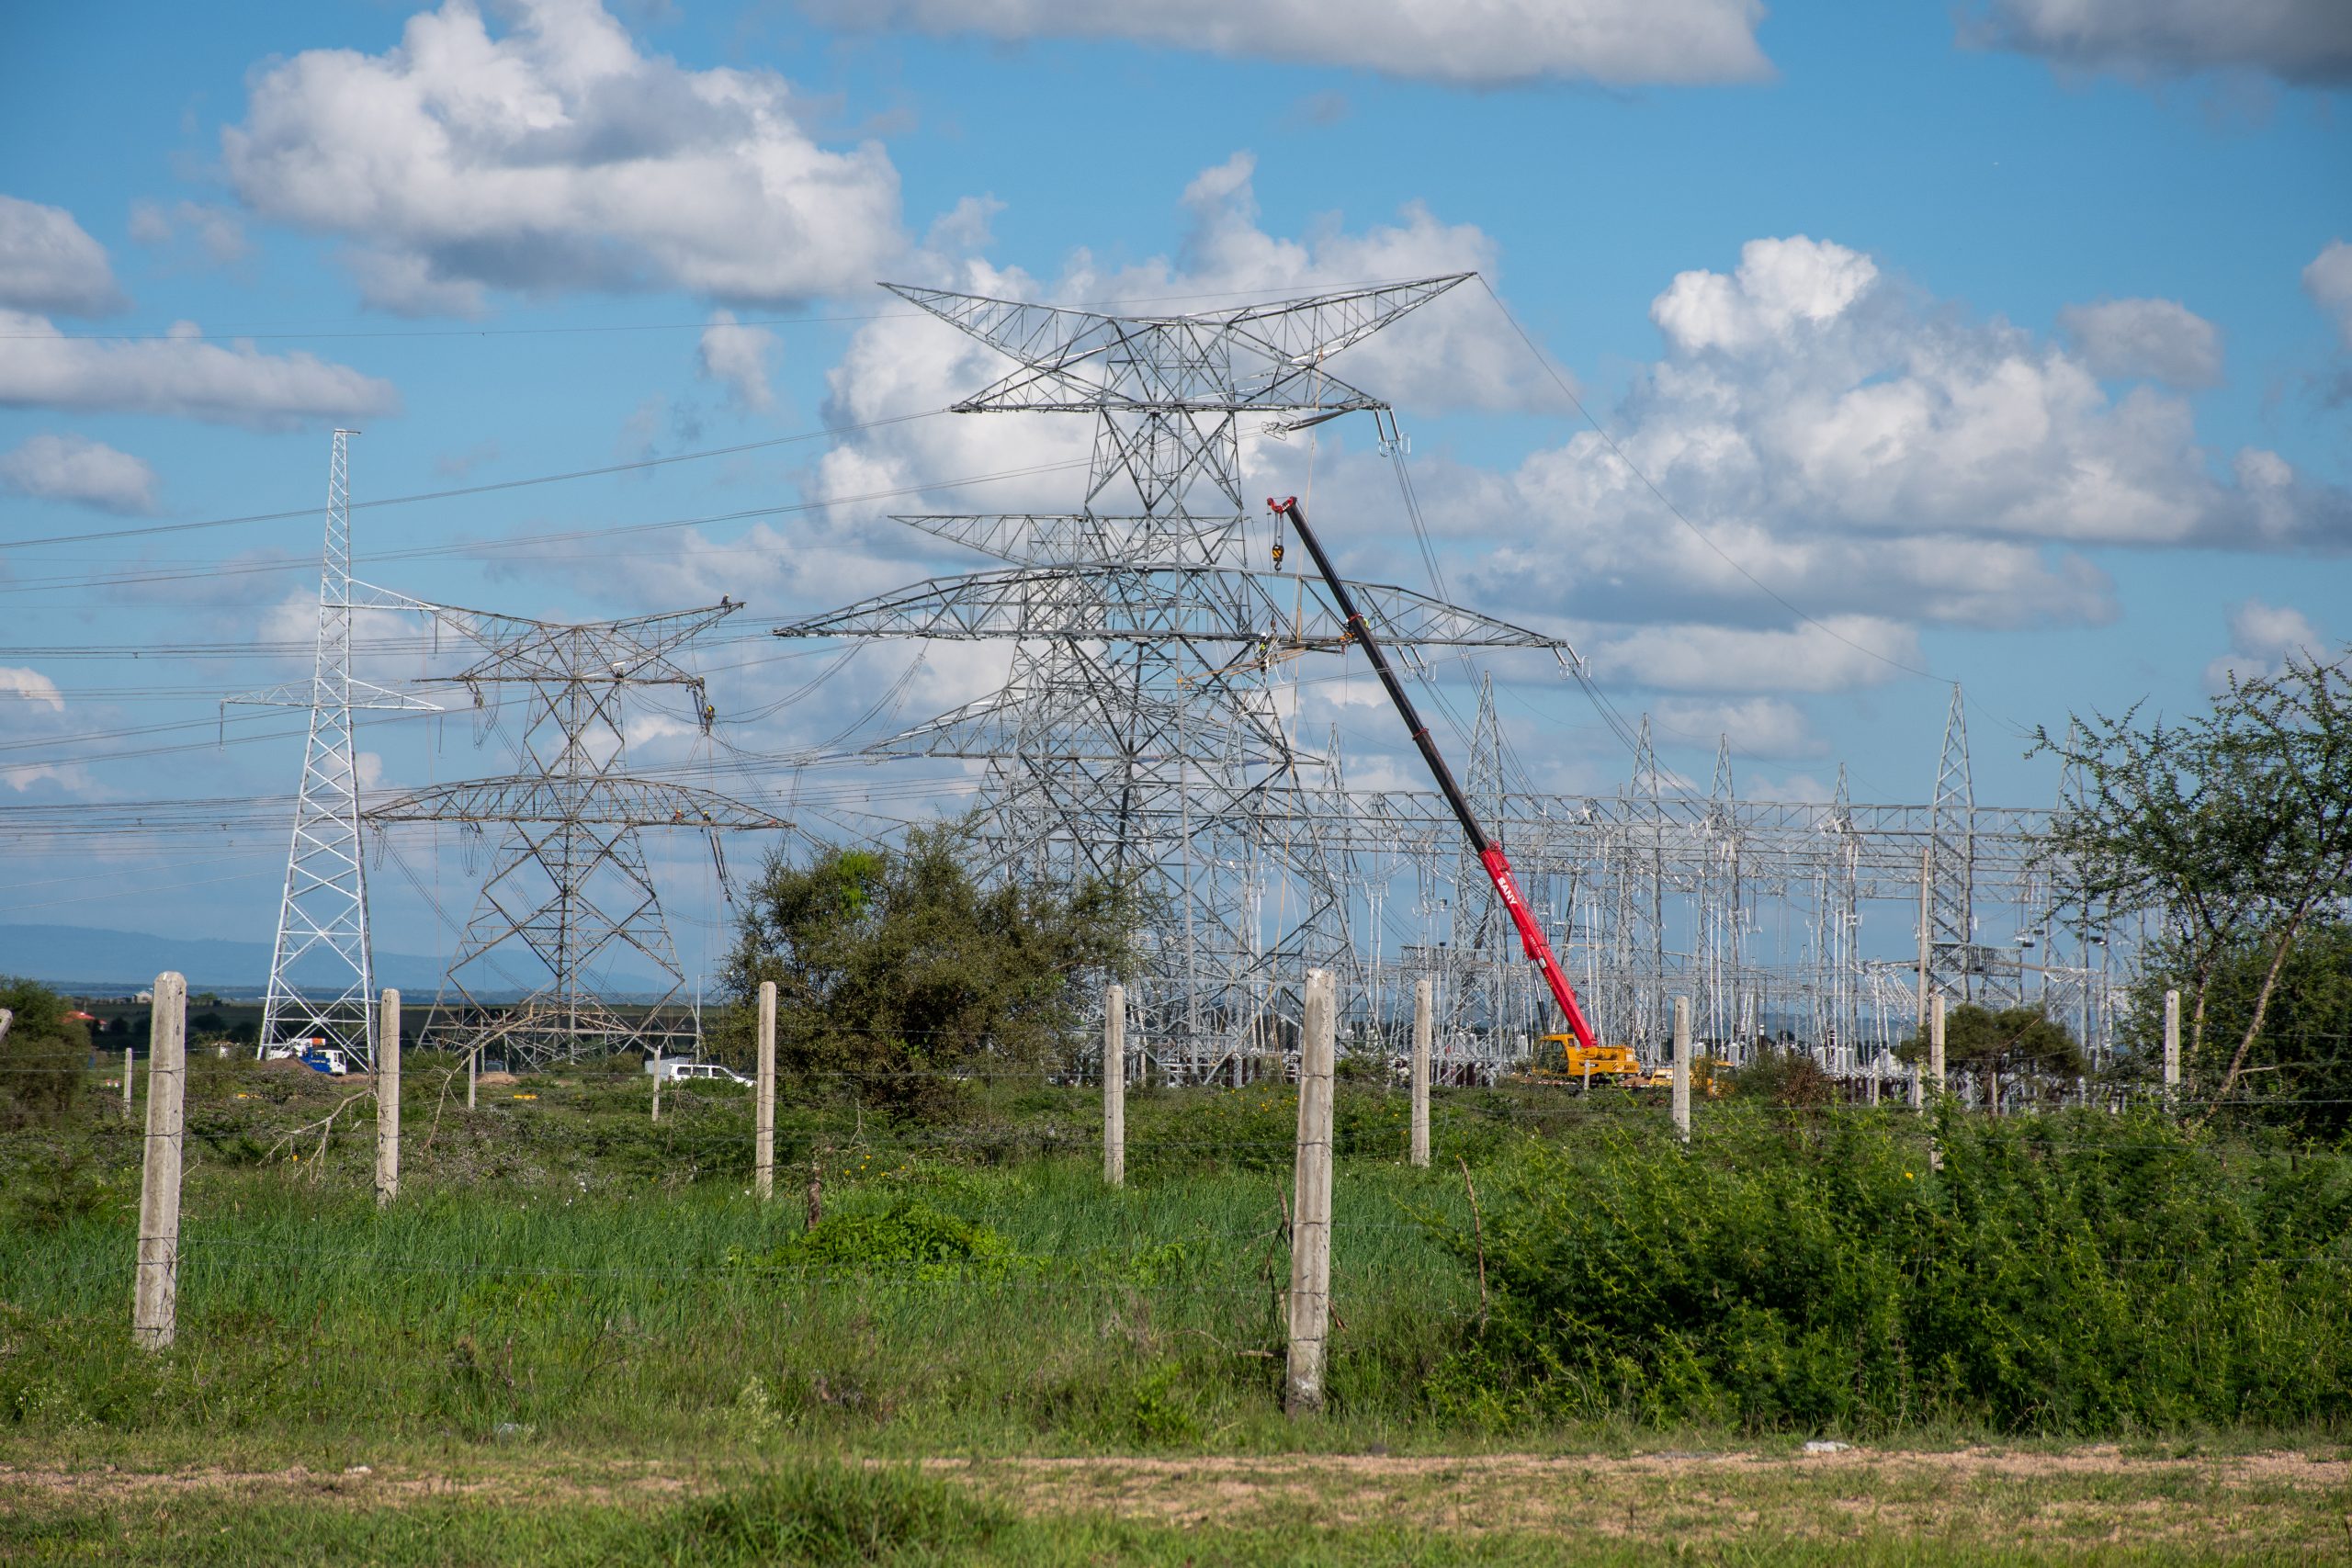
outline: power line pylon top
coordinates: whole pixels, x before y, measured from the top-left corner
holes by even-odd
[[[1168,316],[1119,315],[895,284],[883,287],[1020,362],[1021,368],[952,407],[958,412],[1012,411],[1091,412],[1116,409],[1142,412],[1344,412],[1385,405],[1330,376],[1323,362],[1474,276],[1461,273],[1363,288]]]

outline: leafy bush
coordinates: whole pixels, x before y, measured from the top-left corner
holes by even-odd
[[[1817,1109],[1842,1098],[1841,1086],[1829,1077],[1809,1055],[1800,1050],[1767,1046],[1758,1050],[1748,1064],[1729,1075],[1732,1092],[1739,1097],[1785,1108]]]
[[[982,1549],[1012,1522],[1003,1508],[911,1469],[820,1462],[795,1465],[749,1485],[682,1506],[672,1517],[662,1561],[720,1563],[848,1563],[889,1561]]]
[[[1560,1416],[1734,1424],[1749,1428],[1871,1433],[1939,1419],[2018,1431],[2078,1434],[2208,1423],[2335,1424],[2352,1413],[2352,1172],[2341,1159],[2228,1157],[2156,1116],[2113,1118],[2096,1113],[1990,1122],[1949,1115],[1935,1124],[1944,1167],[1934,1172],[1917,1122],[1841,1112],[1792,1130],[1781,1119],[1727,1112],[1713,1119],[1722,1145],[1696,1153],[1621,1131],[1593,1145],[1529,1150],[1488,1203],[1483,1242],[1490,1314],[1430,1384],[1440,1409],[1497,1425]],[[1450,1235],[1456,1254],[1472,1264],[1479,1245],[1467,1229]]]
[[[782,1246],[755,1256],[734,1255],[732,1262],[763,1272],[820,1273],[886,1272],[923,1280],[1002,1274],[1011,1259],[1004,1239],[988,1227],[970,1224],[918,1201],[902,1198],[885,1210],[831,1216]]]
[[[35,1124],[53,1124],[64,1121],[74,1108],[91,1047],[83,1023],[71,1018],[62,1000],[52,991],[31,981],[0,978],[0,1007],[14,1014],[7,1034],[0,1037],[0,1131],[13,1131]]]

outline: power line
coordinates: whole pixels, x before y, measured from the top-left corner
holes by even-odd
[[[629,472],[856,434],[933,417],[948,411],[944,408],[748,443],[571,471],[354,502],[350,510],[356,511],[463,498],[535,486]],[[305,507],[288,511],[17,540],[0,540],[0,549],[168,535],[259,523],[316,517],[317,507]]]
[[[248,331],[216,329],[204,341],[240,341],[243,342],[479,339],[507,337],[607,335],[653,332],[750,330],[780,327],[858,323],[895,319],[922,319],[922,311],[888,310],[758,318],[720,322],[708,319],[692,321],[498,327],[408,327]],[[1270,304],[1307,296],[1255,289],[1233,289],[1187,292],[1075,302],[1053,308],[1067,310],[1085,310],[1192,299],[1255,299]],[[80,341],[121,342],[185,341],[183,333],[169,329],[160,332],[0,333],[0,341]],[[1405,279],[1377,279],[1341,287],[1369,289]]]
[[[1035,465],[956,479],[914,483],[871,491],[752,508],[723,513],[432,546],[374,553],[364,558],[370,567],[391,561],[457,556],[477,556],[537,545],[645,534],[797,513],[1086,468],[1086,458]],[[307,562],[291,560],[109,576],[20,579],[0,588],[0,592],[33,592],[55,584],[99,587],[121,587],[154,582],[308,570]],[[619,558],[601,553],[560,558]]]

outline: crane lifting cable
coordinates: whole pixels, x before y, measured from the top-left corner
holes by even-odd
[[[1538,964],[1580,1048],[1589,1052],[1596,1049],[1596,1039],[1572,988],[1519,889],[1503,847],[1486,834],[1350,592],[1310,528],[1296,497],[1267,500],[1270,510],[1291,525],[1310,554],[1344,619],[1350,639],[1361,645],[1494,886],[1521,937],[1527,959]]]

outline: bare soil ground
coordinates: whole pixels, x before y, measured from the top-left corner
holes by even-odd
[[[2352,1463],[2292,1453],[2179,1459],[2132,1456],[2108,1445],[2051,1454],[1980,1449],[1947,1452],[1850,1450],[1820,1454],[1492,1455],[1471,1458],[1325,1456],[933,1461],[941,1473],[966,1473],[1033,1514],[1101,1510],[1139,1522],[1188,1528],[1307,1521],[1321,1527],[1392,1526],[1471,1536],[1492,1534],[1716,1540],[1757,1532],[1832,1539],[1860,1535],[1950,1539],[1975,1534],[2011,1544],[2190,1544],[2208,1549],[2352,1546]]]
[[[1826,1541],[1900,1539],[2052,1548],[2185,1548],[2197,1554],[2277,1553],[2331,1560],[2352,1556],[2352,1461],[2291,1452],[2165,1458],[2098,1446],[2054,1452],[2021,1450],[1654,1453],[1632,1456],[1503,1454],[1458,1457],[1342,1455],[933,1459],[923,1468],[1041,1518],[1086,1514],[1179,1529],[1373,1527],[1456,1535],[1702,1543],[1760,1535]],[[0,1495],[32,1494],[72,1507],[200,1495],[211,1503],[289,1501],[380,1508],[429,1498],[653,1505],[739,1481],[747,1470],[655,1461],[568,1461],[510,1455],[459,1471],[392,1463],[338,1471],[192,1469],[172,1472],[0,1465]]]

